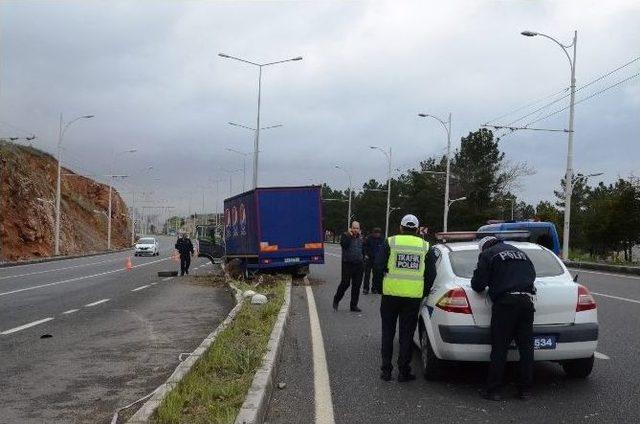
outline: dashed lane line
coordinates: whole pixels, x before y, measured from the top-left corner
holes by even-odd
[[[146,285],[140,286],[131,290],[131,292],[134,292],[142,290],[151,286],[148,284]]]
[[[32,290],[74,282],[79,281],[86,279],[107,275],[119,272],[125,272],[125,269],[118,269],[85,276],[77,277],[70,279],[55,282],[28,287],[0,293],[0,297],[8,295]],[[137,268],[146,266],[154,264],[160,262],[165,261],[170,259],[170,257],[165,258],[133,266],[132,268]]]
[[[68,315],[79,311],[79,309],[70,309],[72,310],[68,310],[62,313],[64,315]]]
[[[311,338],[313,362],[314,380],[315,420],[315,424],[334,424],[334,413],[332,399],[326,356],[321,329],[313,292],[310,286],[306,286],[306,290],[311,332]]]
[[[610,357],[602,353],[596,351],[595,353],[594,351],[594,357],[597,359],[608,360],[612,359]]]
[[[91,307],[96,306],[100,304],[108,302],[110,299],[106,298],[108,299],[102,299],[98,301],[97,301],[84,305],[84,307]]]
[[[168,281],[174,278],[172,277],[165,277],[167,278],[163,278],[162,281]]]
[[[106,263],[113,262],[124,259],[125,258],[114,258],[106,260],[100,261],[83,264],[46,270],[36,271],[20,274],[4,276],[0,277],[0,281],[6,279],[22,277],[42,274],[47,273],[79,268],[93,265],[97,265]]]
[[[591,294],[604,297],[609,298],[630,302],[640,304],[640,301],[638,300],[621,297],[617,296],[599,293],[595,292],[591,292]]]
[[[17,327],[1,332],[0,335],[6,335],[21,331],[38,325],[52,320],[54,319],[53,317],[50,317],[35,321],[25,324],[21,326]]]

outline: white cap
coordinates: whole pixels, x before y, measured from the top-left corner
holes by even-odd
[[[482,253],[484,245],[488,242],[495,240],[496,240],[496,237],[491,236],[487,236],[483,238],[478,242],[479,251],[480,250]]]
[[[402,227],[411,228],[418,228],[419,224],[418,218],[414,215],[410,214],[408,214],[403,217],[401,221],[401,225]]]

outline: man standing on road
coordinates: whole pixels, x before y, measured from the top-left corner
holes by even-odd
[[[497,401],[501,399],[500,392],[509,347],[514,337],[520,354],[518,390],[518,398],[529,399],[533,376],[533,363],[534,359],[533,336],[534,306],[532,298],[536,291],[534,285],[536,274],[533,264],[526,254],[519,249],[489,235],[478,242],[480,252],[477,265],[471,281],[472,289],[479,293],[483,292],[488,286],[488,296],[492,299],[491,336],[492,349],[486,388],[482,395],[487,399]]]
[[[371,276],[375,261],[376,256],[380,253],[384,244],[384,240],[382,237],[382,232],[379,227],[375,227],[370,235],[365,239],[364,244],[365,266],[364,271],[363,294],[368,294],[369,292]],[[371,292],[375,294],[381,294],[381,288],[379,284],[371,284]],[[372,283],[376,282],[375,277]]]
[[[194,249],[193,245],[186,232],[183,232],[176,242],[175,247],[178,251],[180,256],[180,264],[181,268],[180,275],[182,276],[186,273],[188,276],[191,259],[191,257],[194,253]]]
[[[393,348],[397,321],[399,321],[399,329],[398,382],[406,382],[416,379],[415,375],[411,374],[412,341],[418,320],[420,305],[423,298],[429,294],[436,276],[436,263],[439,251],[429,247],[429,243],[416,235],[419,231],[419,221],[414,215],[408,214],[401,219],[400,234],[387,239],[380,253],[376,259],[374,280],[382,280],[382,296],[380,310],[382,325],[382,339],[381,354],[382,358],[381,379],[391,381]]]
[[[342,250],[342,266],[341,281],[338,287],[333,300],[333,306],[334,310],[338,309],[339,303],[342,299],[347,289],[351,286],[350,310],[353,312],[362,312],[358,305],[360,287],[362,283],[364,258],[363,255],[363,240],[361,235],[359,222],[353,221],[348,231],[341,235],[340,243]]]

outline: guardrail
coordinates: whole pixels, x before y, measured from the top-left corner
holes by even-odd
[[[628,266],[614,265],[591,262],[586,262],[572,261],[566,260],[564,262],[567,267],[575,269],[580,269],[602,271],[624,274],[635,275],[640,275],[640,267]]]

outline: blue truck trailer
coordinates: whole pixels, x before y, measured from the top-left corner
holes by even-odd
[[[248,273],[266,270],[274,270],[292,272],[298,274],[306,274],[310,264],[324,264],[324,246],[323,242],[321,186],[301,186],[299,187],[280,187],[258,188],[224,200],[224,232],[226,261],[239,260],[242,266]]]

